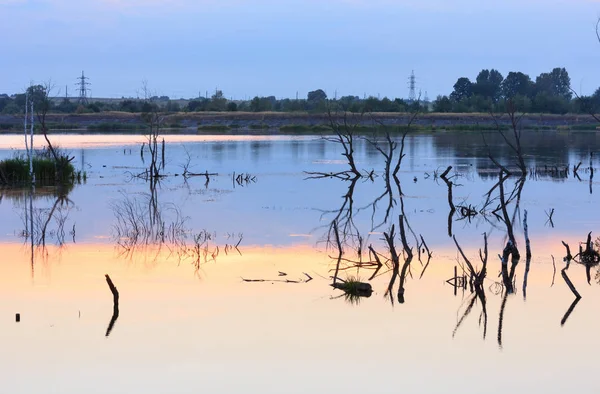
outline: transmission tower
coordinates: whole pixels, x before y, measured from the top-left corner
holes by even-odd
[[[86,81],[90,78],[86,77],[85,76],[83,70],[81,76],[82,77],[77,77],[78,81],[76,84],[79,88],[79,94],[78,103],[82,105],[84,105],[88,104],[88,89],[87,87],[92,84]]]
[[[416,99],[416,77],[413,70],[409,78],[409,84],[408,82],[409,88],[409,101],[415,101]]]

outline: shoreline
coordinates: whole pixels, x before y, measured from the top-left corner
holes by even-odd
[[[265,112],[265,113],[231,112],[197,112],[193,113],[175,113],[165,115],[163,131],[174,133],[227,134],[321,134],[330,132],[329,124],[330,120],[327,114]],[[47,114],[47,121],[51,132],[96,133],[107,134],[129,132],[143,133],[145,126],[139,113],[108,112],[88,114]],[[468,113],[462,114],[450,113],[427,113],[417,117],[411,126],[415,130],[428,132],[443,131],[493,131],[498,129],[494,119],[490,114]],[[521,125],[524,130],[593,131],[598,130],[600,125],[591,115],[569,115],[527,114],[522,117]],[[407,113],[377,113],[373,114],[348,114],[348,123],[355,124],[364,132],[405,129],[412,115]],[[0,115],[0,134],[20,133],[23,127],[23,116]],[[498,122],[503,129],[508,128],[510,124],[507,116],[497,116]],[[344,119],[342,115],[334,116],[336,121],[343,123]]]

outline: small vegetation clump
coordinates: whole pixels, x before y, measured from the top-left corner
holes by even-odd
[[[352,276],[351,276],[344,280],[339,278],[332,286],[337,289],[344,291],[344,296],[347,301],[353,304],[358,304],[362,297],[370,298],[373,292],[372,287],[369,283],[361,282],[360,279]]]
[[[45,185],[67,184],[72,182],[76,177],[75,170],[73,166],[66,157],[59,157],[59,161],[64,161],[56,163],[54,159],[36,155],[33,159],[33,166],[36,182]],[[29,162],[27,158],[23,156],[18,156],[13,158],[0,161],[0,183],[11,186],[19,186],[31,182],[31,178],[29,170]],[[57,171],[57,167],[63,168],[61,172]]]

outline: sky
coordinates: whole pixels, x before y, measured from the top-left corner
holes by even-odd
[[[413,69],[417,78],[417,89],[430,98],[449,93],[459,76],[474,79],[482,68],[497,68],[505,77],[509,71],[522,71],[533,78],[556,67],[565,67],[570,73],[573,89],[587,95],[600,86],[600,45],[594,31],[600,12],[600,0],[229,0],[0,0],[0,23],[5,36],[0,41],[0,93],[19,93],[32,82],[53,81],[56,95],[75,94],[77,78],[83,70],[89,78],[92,97],[137,97],[145,79],[152,93],[178,98],[189,98],[212,93],[218,88],[229,98],[242,99],[258,96],[305,97],[309,90],[324,89],[329,96],[358,95],[408,97],[408,77]]]

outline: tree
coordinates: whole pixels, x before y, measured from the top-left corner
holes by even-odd
[[[216,90],[215,94],[211,97],[211,101],[209,106],[209,110],[212,111],[224,111],[226,110],[227,100],[224,96],[223,92],[220,90]]]
[[[314,91],[309,92],[307,96],[307,109],[312,110],[325,110],[327,97],[326,93],[323,90],[319,89]]]
[[[271,97],[261,97],[255,96],[250,103],[250,107],[251,111],[256,112],[260,112],[271,111],[272,107],[273,101]]]
[[[439,112],[441,113],[452,112],[452,102],[448,96],[437,96],[436,100],[433,103],[433,112]]]
[[[505,99],[509,99],[514,97],[518,95],[528,97],[532,94],[533,83],[528,75],[524,74],[521,72],[510,72],[507,76],[502,83],[502,93]]]
[[[567,100],[572,100],[571,81],[568,73],[565,68],[555,68],[549,73],[541,73],[536,79],[535,87],[537,93],[545,93],[552,96],[558,96]]]
[[[534,112],[544,113],[559,114],[566,114],[569,110],[570,105],[570,101],[564,97],[557,95],[551,94],[545,91],[540,91],[535,96],[532,104],[532,108]]]
[[[501,73],[494,69],[489,70],[485,69],[478,74],[476,81],[473,87],[474,93],[478,95],[482,96],[486,98],[491,98],[495,102],[499,100],[502,94],[502,83],[504,79]]]
[[[314,91],[310,91],[307,96],[307,101],[311,103],[319,103],[327,99],[327,95],[322,89],[318,89]]]
[[[63,154],[53,147],[48,136],[48,128],[46,122],[46,117],[53,105],[50,95],[53,87],[52,82],[48,81],[42,85],[40,84],[30,86],[27,90],[27,96],[31,103],[33,103],[35,113],[43,135],[48,147],[48,149],[54,160],[56,172],[55,179],[60,180],[64,179],[63,175],[70,163],[74,158]]]
[[[181,109],[179,103],[175,101],[168,100],[165,108],[167,112],[179,112]]]
[[[2,112],[5,108],[7,106],[11,103],[12,100],[6,95],[0,95],[0,112]]]
[[[457,81],[454,86],[454,90],[450,96],[453,101],[459,102],[472,96],[473,92],[473,84],[469,79],[465,77],[460,77]]]

